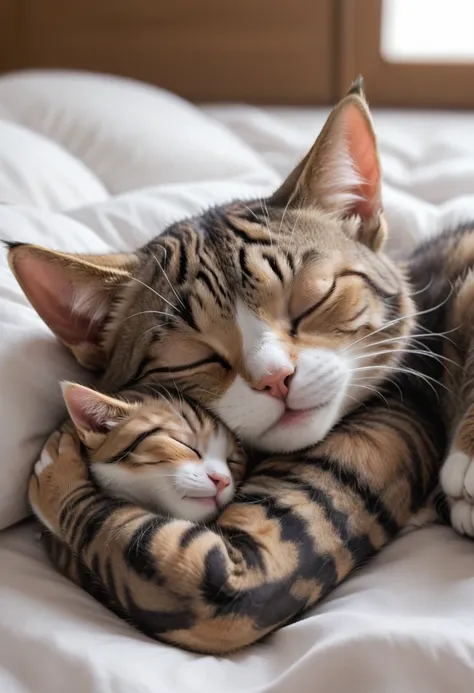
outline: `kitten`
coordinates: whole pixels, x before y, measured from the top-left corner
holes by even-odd
[[[242,449],[235,438],[226,427],[209,414],[180,397],[144,396],[141,401],[129,402],[113,398],[81,385],[65,382],[62,387],[67,408],[78,435],[86,448],[92,474],[99,486],[109,494],[133,502],[154,512],[166,513],[176,518],[198,521],[212,520],[234,497],[236,485],[243,477],[245,470],[245,459]]]

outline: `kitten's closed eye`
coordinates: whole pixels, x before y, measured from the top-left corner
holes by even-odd
[[[188,448],[198,459],[202,459],[202,455],[200,451],[193,447],[188,443],[186,443],[176,438],[177,437],[170,436],[171,438],[184,447]]]

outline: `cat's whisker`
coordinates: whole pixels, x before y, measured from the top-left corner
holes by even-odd
[[[429,353],[433,353],[433,352],[429,347],[429,346],[420,340],[413,336],[410,339],[409,344],[411,345],[412,344],[421,349],[425,352]],[[447,360],[448,357],[443,356],[439,354],[437,355]],[[460,365],[453,361],[452,363],[456,365],[458,365]]]
[[[119,324],[120,325],[129,320],[135,317],[146,314],[150,314],[163,315],[169,318],[173,318],[177,317],[177,316],[167,312],[156,310],[143,310],[145,311],[140,311],[130,315],[123,319]],[[155,325],[152,327],[154,328],[157,326]]]
[[[270,219],[268,209],[264,198],[258,198],[259,200],[260,206],[265,223],[264,226],[265,229],[268,234],[272,249],[273,249],[273,237],[272,233],[270,229]]]
[[[145,387],[150,390],[155,394],[164,399],[173,411],[178,417],[181,421],[185,422],[185,417],[171,404],[172,397],[171,393],[167,389],[166,387],[159,385],[161,391],[156,389],[151,385],[145,383]]]
[[[258,216],[255,212],[254,210],[253,210],[249,207],[246,204],[242,203],[242,206],[246,209],[253,215],[257,222],[261,221],[260,220]]]
[[[401,316],[384,324],[384,325],[356,340],[346,347],[343,351],[346,351],[361,342],[372,337],[372,336],[398,324],[404,320],[413,319],[433,312],[444,306],[449,300],[453,292],[453,288],[451,285],[451,290],[447,297],[440,303],[430,308],[423,311],[419,311],[412,314]],[[422,326],[418,325],[418,329],[424,329]],[[406,338],[410,338],[408,334]]]
[[[400,395],[400,400],[403,404],[403,394],[401,389],[398,383],[394,380],[388,377],[384,377],[384,384],[389,382],[392,386],[396,387]],[[357,378],[351,380],[351,384],[355,384],[361,381],[366,381],[368,380],[372,382],[374,378],[371,376],[361,376]]]
[[[262,500],[246,501],[247,496],[247,492],[239,492],[237,491],[235,495],[235,500],[237,500],[241,502],[241,503],[245,503],[249,505],[260,505],[262,504]],[[255,476],[254,478],[255,480],[259,477]]]
[[[364,345],[363,345],[357,349],[362,350],[378,346],[382,344],[401,341],[404,342],[412,342],[419,341],[420,346],[421,345],[429,351],[429,347],[416,338],[422,338],[426,339],[431,338],[436,338],[440,337],[445,338],[449,341],[454,344],[452,340],[446,338],[446,335],[455,331],[459,328],[455,328],[444,332],[435,332],[427,331],[427,333],[416,333],[411,335],[391,337]],[[344,349],[349,349],[351,345],[350,345]],[[421,329],[421,326],[417,327]]]
[[[278,230],[277,237],[277,250],[279,250],[280,236],[285,216],[291,202],[291,198],[290,196],[287,202],[283,211]]]
[[[218,393],[215,389],[214,391],[202,388],[197,389],[199,390],[195,390],[196,394],[200,394],[201,393],[210,395],[212,397],[216,397]]]
[[[155,295],[162,300],[167,304],[174,310],[176,310],[176,306],[163,296],[156,290],[155,289],[136,277],[131,277],[132,280],[140,284],[151,291]]]
[[[290,237],[288,244],[287,252],[285,257],[287,262],[288,262],[288,258],[292,243],[293,237],[295,231],[301,215],[302,211],[304,207],[303,204],[302,205],[298,211],[295,219]],[[304,204],[304,199],[303,202]]]
[[[392,372],[396,372],[407,375],[421,378],[431,387],[436,395],[439,396],[433,384],[443,388],[454,397],[456,397],[455,393],[443,383],[432,377],[421,373],[412,368],[393,366],[387,366],[382,365],[378,366],[358,367],[352,370],[353,373],[357,373],[361,371],[387,370]]]
[[[137,535],[134,541],[130,543],[130,545],[127,552],[129,556],[132,552],[133,549],[138,556],[140,544],[145,534],[146,530],[146,525],[144,525],[141,532],[137,534]]]
[[[408,294],[411,297],[416,296],[421,294],[428,290],[431,286],[433,281],[433,277],[430,277],[430,279],[427,285],[423,288],[416,291],[412,292]]]
[[[159,267],[171,289],[176,298],[183,308],[183,309],[187,309],[184,303],[173,286],[169,278],[160,262],[156,256],[150,248],[149,251],[155,260],[156,263]],[[167,257],[167,249],[165,246],[164,250],[165,254],[165,261]]]
[[[135,522],[138,519],[142,517],[143,513],[142,509],[140,507],[135,514],[130,517],[126,521],[119,525],[116,531],[111,533],[107,538],[104,544],[107,546],[111,543],[115,542],[120,536],[127,529],[130,524]],[[124,503],[128,503],[130,501],[124,501]]]
[[[183,394],[178,387],[176,382],[174,378],[172,376],[172,380],[175,390],[175,394],[177,397],[181,406],[183,406],[184,402],[184,398]],[[169,396],[171,397],[171,393]]]
[[[363,350],[375,347],[384,344],[396,343],[401,342],[410,342],[419,337],[425,337],[426,335],[422,333],[418,334],[413,334],[402,336],[390,337],[363,345],[357,349]]]
[[[440,336],[449,341],[456,347],[456,342],[445,336],[451,334],[459,330],[463,325],[459,325],[451,329],[444,332],[438,333],[433,332],[428,328],[421,325],[417,325],[418,329],[423,330],[424,334],[422,336],[426,339]]]
[[[150,332],[159,328],[162,327],[166,326],[166,323],[158,323],[147,329],[139,335],[139,339],[141,338]],[[169,315],[171,316],[169,317],[175,317],[173,316]]]
[[[351,395],[346,394],[345,396],[350,399],[354,401],[358,407],[359,406],[364,405],[364,403],[362,403],[355,397]]]
[[[385,396],[374,387],[369,386],[365,385],[361,385],[356,382],[355,381],[354,386],[357,387],[362,388],[368,390],[376,395],[382,399],[390,410],[390,406],[388,401]]]
[[[433,353],[428,350],[420,350],[400,347],[400,348],[380,350],[381,351],[371,352],[353,357],[354,362],[355,361],[368,358],[375,358],[380,355],[399,354],[399,355],[406,354],[412,354],[434,359],[440,363],[445,368],[447,368],[446,364],[442,362],[444,361],[457,367],[461,368],[460,364],[443,355]]]
[[[267,227],[269,227],[270,219],[267,205],[266,204],[265,198],[261,197],[260,196],[259,200],[263,216],[266,223]]]

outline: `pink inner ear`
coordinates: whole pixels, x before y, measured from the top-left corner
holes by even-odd
[[[71,418],[78,429],[90,431],[97,433],[106,433],[109,429],[108,422],[111,413],[109,408],[106,403],[100,400],[100,395],[96,396],[94,392],[80,386],[71,386],[66,391],[64,396]]]
[[[65,269],[56,263],[26,252],[17,259],[15,268],[22,286],[28,298],[40,316],[57,336],[67,344],[72,346],[85,342],[96,343],[103,321],[93,320],[87,316],[72,313],[75,289],[68,277]]]
[[[380,170],[374,138],[366,118],[357,106],[353,105],[345,112],[346,126],[346,134],[350,156],[353,162],[356,172],[364,182],[354,191],[360,199],[354,202],[353,210],[364,219],[374,216],[380,207]]]

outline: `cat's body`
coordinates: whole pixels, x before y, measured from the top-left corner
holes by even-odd
[[[441,404],[449,436],[449,450],[441,471],[441,486],[447,497],[449,509],[448,515],[453,526],[460,533],[474,538],[474,222],[449,230],[417,247],[409,261],[409,270],[411,281],[417,293],[416,300],[421,311],[426,311],[427,326],[434,334],[442,334],[443,346],[442,357],[444,361],[443,388]]]
[[[444,339],[431,333],[446,331],[447,317],[456,314],[455,295],[444,290],[463,270],[450,276],[438,292],[427,289],[422,265],[415,256],[408,269],[415,288],[381,250],[385,233],[380,204],[380,176],[373,132],[359,84],[335,109],[314,147],[272,198],[263,203],[236,203],[175,226],[134,254],[99,257],[72,256],[20,244],[11,250],[11,265],[32,304],[82,364],[102,369],[104,388],[148,394],[156,382],[183,390],[216,414],[251,447],[279,452],[256,465],[237,498],[210,527],[156,515],[102,494],[90,483],[77,446],[67,434],[52,439],[30,487],[30,502],[57,537],[48,539],[50,554],[59,569],[156,638],[203,652],[225,652],[247,645],[301,614],[394,536],[422,506],[435,485],[447,445],[447,422],[439,402],[443,375]],[[418,316],[414,301],[428,312]]]

